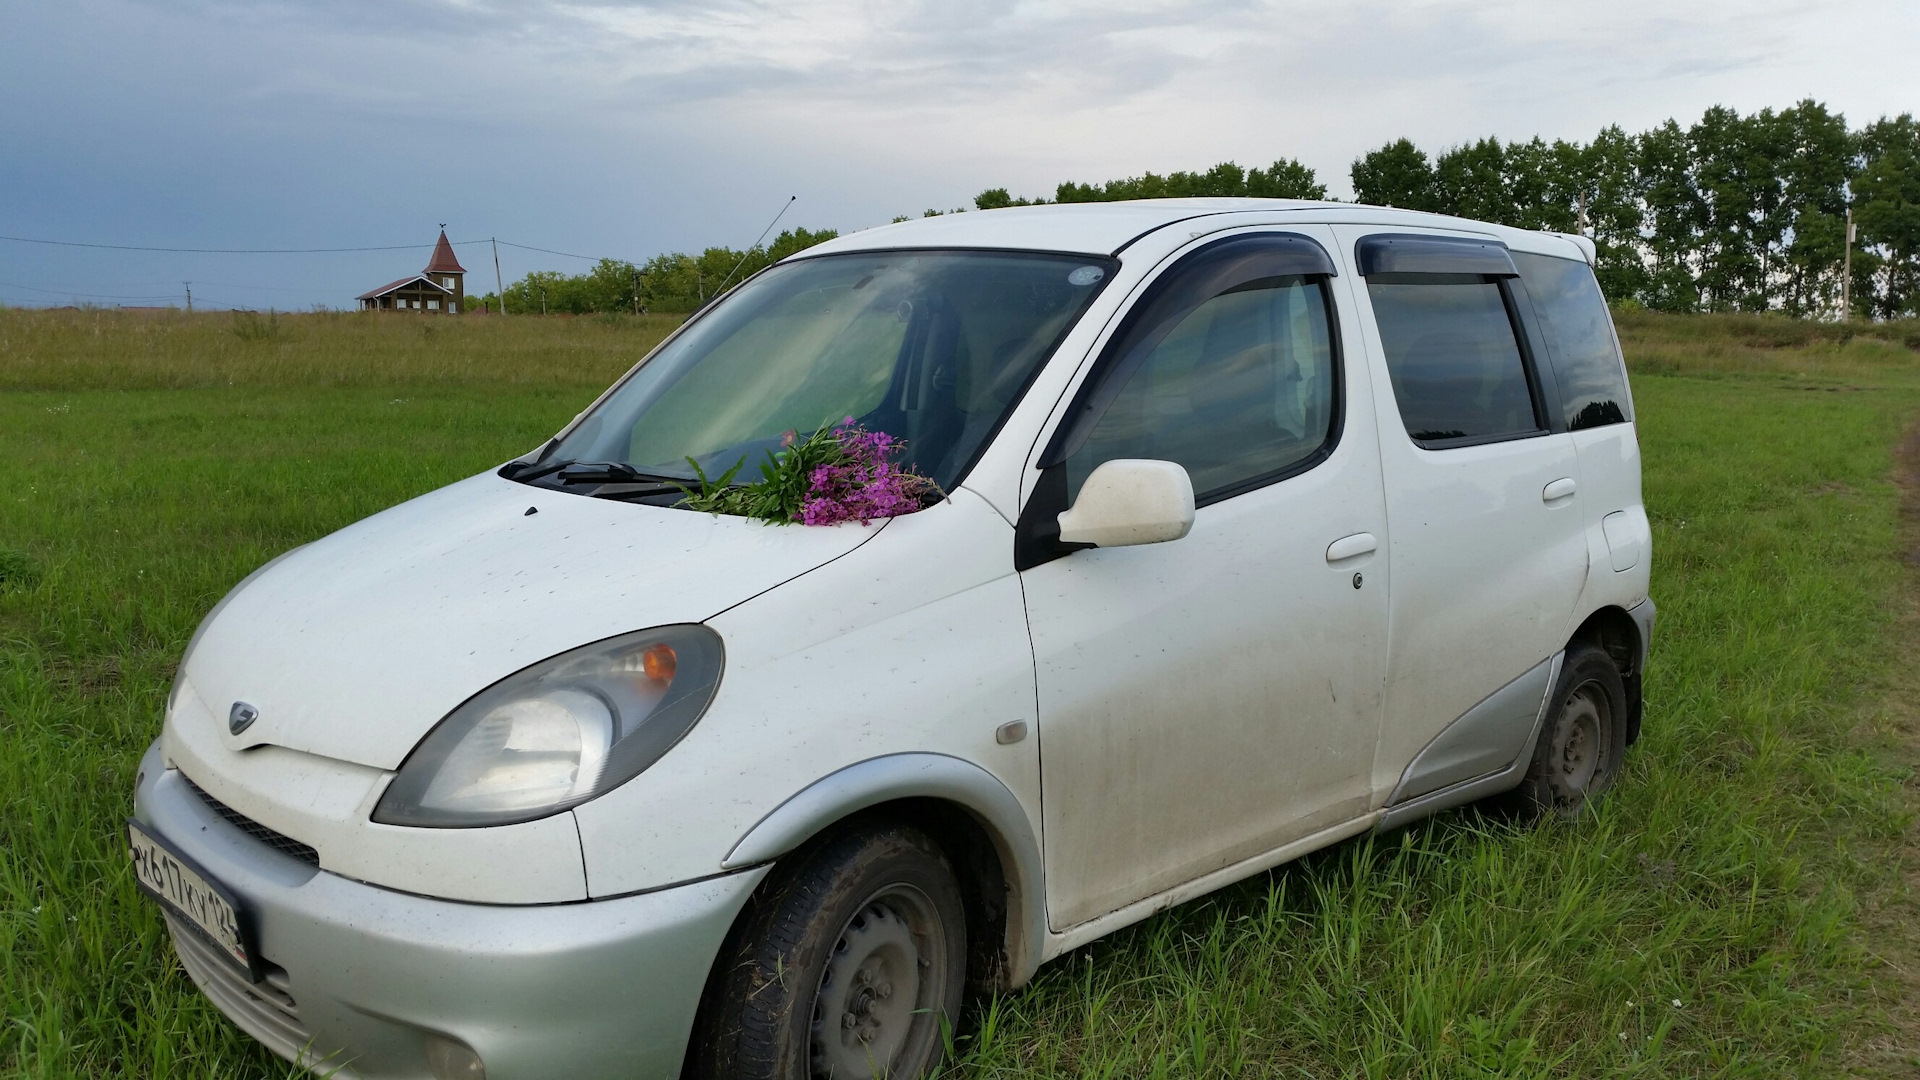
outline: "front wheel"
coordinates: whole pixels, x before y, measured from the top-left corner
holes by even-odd
[[[797,854],[756,894],[724,948],[701,1010],[689,1059],[694,1075],[709,1080],[855,1080],[917,1077],[932,1069],[958,1014],[966,963],[965,912],[952,866],[937,844],[917,829],[878,825],[856,828]]]
[[[1568,648],[1529,769],[1513,796],[1523,809],[1538,813],[1551,812],[1566,818],[1575,817],[1617,779],[1625,752],[1628,709],[1623,679],[1609,654],[1591,644],[1581,643]]]

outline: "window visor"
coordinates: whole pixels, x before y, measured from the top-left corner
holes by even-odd
[[[1371,277],[1389,274],[1450,274],[1510,277],[1519,275],[1507,247],[1498,241],[1410,234],[1377,234],[1362,238],[1356,245],[1356,259],[1361,277]]]

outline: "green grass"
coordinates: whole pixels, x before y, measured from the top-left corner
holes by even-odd
[[[341,313],[269,315],[248,312],[190,315],[178,312],[42,311],[0,308],[0,390],[77,390],[192,389],[234,386],[323,388],[412,386],[534,388],[562,385],[600,390],[632,365],[683,319],[678,315],[448,318],[422,315]]]
[[[1522,826],[1460,812],[1388,837],[1348,843],[1156,918],[1050,965],[1030,988],[981,1009],[953,1073],[984,1076],[1755,1077],[1830,1075],[1859,1064],[1889,990],[1862,926],[1865,901],[1890,891],[1907,819],[1898,770],[1857,730],[1887,684],[1896,598],[1903,587],[1889,451],[1920,407],[1920,359],[1899,335],[1825,337],[1745,319],[1622,317],[1635,369],[1661,614],[1643,738],[1616,793],[1583,822]],[[272,554],[527,449],[564,422],[671,325],[663,320],[280,317],[267,329],[229,317],[0,312],[0,793],[0,1074],[168,1077],[284,1075],[286,1068],[217,1016],[172,962],[157,913],[132,888],[122,847],[133,767],[157,726],[173,666],[200,616],[230,585]],[[1920,1064],[1874,1061],[1893,1076]]]

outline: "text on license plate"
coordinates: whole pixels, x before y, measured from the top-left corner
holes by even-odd
[[[137,823],[129,823],[129,839],[134,873],[139,884],[177,914],[194,924],[242,967],[251,967],[235,905],[199,872],[142,830]]]

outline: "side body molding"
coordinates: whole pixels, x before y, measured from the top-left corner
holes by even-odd
[[[749,829],[720,863],[728,871],[769,862],[788,852],[833,823],[863,809],[902,798],[928,798],[946,801],[964,808],[980,823],[997,849],[1008,889],[1006,955],[1011,987],[1023,984],[1038,968],[1046,935],[1043,863],[1033,825],[1015,796],[999,779],[977,765],[952,756],[929,753],[901,753],[868,759],[830,774],[788,798]]]
[[[1451,723],[1409,764],[1389,800],[1376,832],[1518,786],[1530,761],[1546,709],[1548,692],[1558,679],[1565,652],[1559,652],[1508,683]]]

